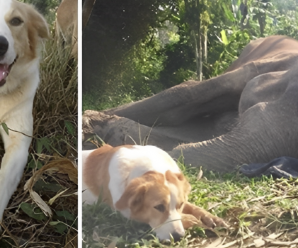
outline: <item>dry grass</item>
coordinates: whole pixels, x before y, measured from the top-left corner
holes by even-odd
[[[76,166],[77,150],[77,64],[70,56],[70,49],[59,48],[54,40],[50,40],[45,43],[45,50],[41,64],[41,84],[36,95],[34,105],[34,137],[29,152],[30,153],[23,177],[4,214],[3,232],[0,236],[0,247],[77,247],[77,170]],[[24,190],[25,183],[31,178],[31,184]],[[4,154],[3,147],[0,154]]]

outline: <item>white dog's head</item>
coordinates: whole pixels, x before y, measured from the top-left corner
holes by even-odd
[[[0,3],[0,93],[8,90],[12,90],[18,85],[13,85],[7,86],[6,83],[13,77],[18,77],[18,80],[11,80],[14,81],[21,81],[23,76],[29,74],[24,72],[24,70],[30,70],[30,62],[38,58],[38,45],[40,38],[48,38],[49,34],[47,23],[44,19],[34,8],[27,4],[22,3],[15,0],[1,0]]]

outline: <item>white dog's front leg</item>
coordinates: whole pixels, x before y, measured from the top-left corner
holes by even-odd
[[[31,138],[17,132],[9,131],[9,136],[2,129],[1,131],[2,137],[4,142],[5,150],[5,154],[2,160],[0,172],[0,222],[2,222],[3,214],[6,207],[12,195],[16,189],[20,181],[23,174],[24,168],[27,162],[28,156],[28,150],[31,142]],[[32,135],[32,130],[27,129],[25,134]],[[7,123],[8,127],[10,125]]]

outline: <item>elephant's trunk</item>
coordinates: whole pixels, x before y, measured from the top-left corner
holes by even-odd
[[[272,151],[275,150],[277,155],[278,153],[275,144],[271,144],[268,146],[263,142],[256,143],[257,138],[252,136],[250,137],[239,137],[229,134],[227,134],[214,139],[197,143],[180,145],[170,152],[170,155],[175,158],[179,158],[179,156],[183,155],[185,164],[190,164],[197,167],[201,166],[205,169],[222,172],[230,172],[236,169],[238,164],[239,165],[246,163],[269,162],[272,158]]]
[[[246,143],[239,145],[238,140],[228,136],[229,135],[224,135],[226,136],[221,136],[214,139],[197,143],[185,144],[181,145],[177,147],[169,153],[173,158],[178,158],[182,155],[184,159],[185,164],[189,164],[197,167],[201,166],[206,169],[216,171],[225,172],[229,172],[236,168],[236,165],[241,164],[248,160],[250,156],[247,152],[243,152],[243,146],[245,150],[251,150]],[[236,144],[237,149],[234,148]]]

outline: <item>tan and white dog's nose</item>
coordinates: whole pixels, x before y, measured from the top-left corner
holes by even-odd
[[[182,224],[181,217],[181,215],[175,210],[170,212],[170,216],[169,217],[162,225],[155,229],[157,236],[160,240],[164,240],[168,239],[172,236],[175,242],[180,240],[185,234],[185,230]]]
[[[0,60],[2,59],[1,57],[3,57],[6,53],[8,50],[9,45],[8,41],[4,36],[0,36]]]
[[[185,232],[182,233],[184,234],[177,233],[179,232],[175,232],[171,234],[175,242],[182,240],[181,239],[185,234]]]

